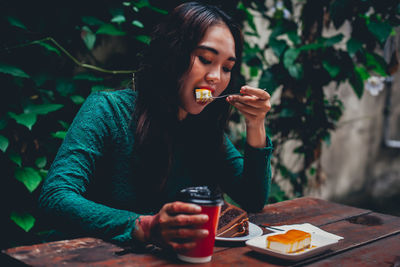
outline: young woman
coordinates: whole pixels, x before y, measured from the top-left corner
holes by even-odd
[[[224,12],[213,6],[190,2],[178,6],[155,29],[150,47],[144,57],[141,71],[135,75],[135,90],[128,89],[95,93],[88,97],[75,118],[45,180],[39,200],[40,206],[54,220],[57,227],[71,233],[97,236],[105,239],[122,243],[153,243],[179,251],[190,249],[197,239],[208,235],[207,230],[194,230],[191,226],[204,223],[209,217],[199,214],[200,206],[176,201],[176,194],[185,187],[201,185],[207,185],[220,188],[248,211],[258,211],[265,205],[268,195],[270,180],[270,158],[272,150],[271,143],[265,133],[264,119],[270,108],[269,95],[263,90],[248,86],[236,87],[233,78],[239,73],[242,50],[242,36],[240,30]],[[245,117],[247,140],[244,156],[239,153],[224,133],[227,123],[229,112],[231,106],[236,107]],[[241,94],[215,100],[210,103],[196,103],[195,92],[198,88],[209,89],[213,96],[232,93],[239,88]]]

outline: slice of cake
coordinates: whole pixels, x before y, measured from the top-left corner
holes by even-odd
[[[226,202],[225,201],[222,207],[221,206],[221,211],[218,224],[216,237],[236,237],[243,236],[248,234],[248,216],[247,212],[240,208],[236,206]]]
[[[310,247],[311,241],[311,234],[300,230],[296,230],[292,229],[283,234],[279,234],[275,235],[267,236],[267,248],[278,251],[282,253],[292,253],[297,252],[306,248]]]
[[[212,94],[211,90],[207,89],[197,89],[195,90],[196,102],[204,103],[209,102],[213,101]]]

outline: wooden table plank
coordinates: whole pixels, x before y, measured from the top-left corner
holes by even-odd
[[[382,267],[389,266],[393,267],[396,266],[400,266],[400,234],[397,234],[366,245],[361,247],[356,250],[350,250],[319,261],[306,266],[318,267],[323,266],[332,266],[353,267],[361,266],[364,267],[375,267],[377,266]]]
[[[249,216],[250,221],[257,224],[265,223],[271,225],[294,224],[307,222],[317,226],[327,224],[360,215],[369,213],[372,211],[331,202],[320,199],[308,197],[304,197],[291,200],[280,202],[265,206],[261,213],[251,214]]]

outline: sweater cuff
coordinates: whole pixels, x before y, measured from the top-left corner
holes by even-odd
[[[245,150],[246,152],[255,153],[257,153],[271,151],[273,150],[273,145],[271,140],[267,135],[266,140],[266,146],[262,148],[257,148],[250,146],[246,141]]]

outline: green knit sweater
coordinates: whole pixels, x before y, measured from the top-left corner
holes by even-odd
[[[174,201],[176,195],[182,188],[211,183],[219,185],[221,189],[244,208],[250,211],[260,210],[267,201],[270,184],[270,161],[272,146],[269,138],[267,147],[260,149],[253,148],[247,145],[243,157],[225,135],[223,162],[204,163],[198,168],[187,167],[193,165],[191,151],[186,150],[184,145],[177,144],[174,150],[173,162],[169,177],[162,192],[154,194],[145,171],[138,171],[135,164],[135,155],[133,147],[135,126],[132,117],[135,106],[136,93],[131,89],[122,90],[93,93],[88,97],[75,118],[53,162],[43,186],[39,201],[39,206],[49,220],[50,217],[54,228],[58,228],[65,232],[89,236],[94,236],[121,243],[128,243],[132,241],[131,232],[138,217],[143,214],[155,214],[164,203]]]

